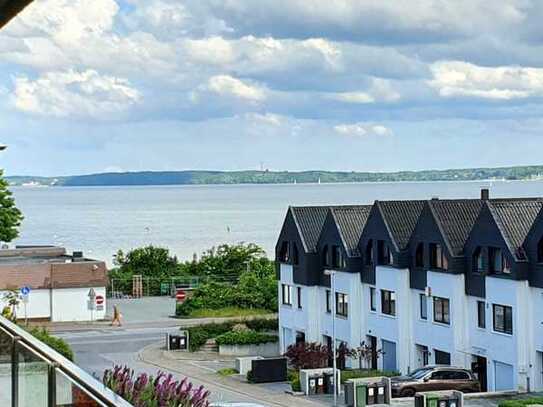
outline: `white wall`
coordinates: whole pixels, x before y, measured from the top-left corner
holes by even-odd
[[[66,289],[54,289],[52,295],[52,321],[57,322],[86,321],[91,321],[91,312],[88,308],[88,296],[89,288],[68,288]],[[105,319],[106,310],[106,306],[105,299],[103,311],[94,311],[93,316],[94,320]],[[106,291],[104,286],[94,288],[96,295],[101,295],[105,298]]]
[[[50,301],[50,289],[35,289],[37,290],[32,290],[29,296],[29,300],[26,306],[27,317],[30,319],[36,318],[45,319],[49,318],[51,314]],[[25,307],[22,301],[16,310],[18,318],[25,318]],[[8,304],[4,299],[4,295],[8,293],[8,291],[0,291],[0,309],[2,309]]]

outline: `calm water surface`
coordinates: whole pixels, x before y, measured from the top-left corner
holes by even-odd
[[[432,197],[449,198],[474,198],[479,196],[481,187],[491,187],[491,197],[543,196],[543,181],[524,182],[400,183],[265,185],[143,187],[27,188],[12,188],[17,204],[26,215],[17,244],[61,244],[72,250],[83,250],[86,255],[111,262],[112,256],[119,248],[124,250],[150,244],[166,247],[181,258],[186,259],[212,246],[223,243],[256,242],[271,254],[288,205],[347,204],[366,204],[378,199],[428,199]]]

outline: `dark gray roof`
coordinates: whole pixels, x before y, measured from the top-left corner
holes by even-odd
[[[300,207],[290,207],[290,209],[300,234],[306,252],[312,252],[316,251],[316,246],[326,218],[329,208],[328,206],[302,206]]]
[[[29,4],[33,0],[0,0],[0,29],[6,24],[13,18]]]
[[[344,243],[348,256],[359,256],[358,243],[372,207],[372,205],[358,205],[356,206],[345,206],[331,207],[330,210],[337,226]]]
[[[488,201],[488,206],[512,254],[519,260],[525,260],[526,256],[522,247],[525,240],[534,222],[542,207],[543,203],[540,198],[527,198],[523,199],[495,199]]]
[[[477,199],[470,199],[436,200],[434,199],[427,202],[441,231],[444,238],[448,243],[451,253],[456,256],[462,254],[464,246],[477,219],[484,201]]]
[[[386,225],[393,240],[399,250],[403,250],[407,245],[422,211],[425,201],[419,200],[408,200],[404,201],[376,201],[375,203],[382,214]]]

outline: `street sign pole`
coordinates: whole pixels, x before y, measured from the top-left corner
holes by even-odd
[[[29,297],[31,289],[27,286],[25,286],[20,289],[21,298],[23,303],[24,308],[25,322],[25,326],[28,326],[28,320],[27,305],[29,301]]]

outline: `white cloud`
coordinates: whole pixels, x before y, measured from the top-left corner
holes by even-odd
[[[66,117],[70,116],[99,118],[106,117],[112,117],[116,114],[124,111],[141,101],[142,97],[139,91],[132,87],[127,80],[108,76],[102,76],[94,70],[88,70],[81,72],[70,70],[65,72],[51,72],[41,76],[35,80],[23,76],[15,78],[15,89],[12,96],[15,107],[19,110],[30,113],[60,117]]]
[[[210,78],[207,85],[208,90],[217,94],[225,96],[229,96],[254,102],[259,102],[266,99],[266,95],[264,89],[260,87],[248,84],[238,79],[228,75],[218,75]]]
[[[432,64],[431,69],[434,78],[428,84],[438,90],[441,97],[472,97],[489,99],[504,100],[524,98],[536,96],[543,96],[543,69],[514,66],[484,67],[461,61],[442,61]]]
[[[244,116],[251,122],[257,124],[261,124],[278,127],[283,123],[283,118],[279,115],[271,113],[259,114],[261,113],[248,113]]]
[[[370,87],[367,91],[340,92],[329,94],[328,98],[346,103],[361,104],[365,104],[379,102],[394,102],[400,99],[400,94],[392,88],[390,81],[379,78],[374,78]]]
[[[357,122],[359,123],[347,124],[341,124],[334,126],[334,130],[337,134],[345,136],[360,138],[371,136],[388,136],[393,135],[392,130],[382,125],[373,123]]]

